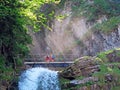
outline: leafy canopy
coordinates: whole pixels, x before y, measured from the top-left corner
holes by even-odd
[[[22,60],[25,55],[28,54],[29,50],[28,46],[26,45],[31,44],[32,40],[29,34],[29,27],[33,27],[31,28],[35,31],[41,30],[39,29],[43,26],[46,26],[47,19],[44,14],[44,13],[39,11],[42,9],[40,9],[42,5],[49,3],[58,3],[59,1],[60,0],[55,1],[57,0],[0,0],[0,80],[9,80],[13,79],[12,76],[14,76],[18,69],[17,68],[22,64]],[[6,75],[9,74],[9,77]],[[20,57],[19,55],[20,53]]]

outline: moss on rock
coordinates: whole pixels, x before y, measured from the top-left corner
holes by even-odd
[[[94,90],[92,89],[99,90],[114,90],[116,87],[116,90],[117,90],[117,87],[119,87],[120,81],[120,54],[120,50],[118,49],[113,49],[115,50],[111,50],[104,52],[99,53],[98,55],[94,57],[86,56],[76,59],[74,64],[73,64],[69,67],[64,70],[60,73],[60,77],[62,77],[62,86],[63,84],[62,90]],[[87,78],[89,78],[93,77],[91,78],[98,78],[91,81],[92,80]],[[73,81],[76,82],[71,84],[71,83],[69,82]],[[67,81],[63,80],[65,79],[69,80]],[[82,83],[80,83],[84,81],[86,82]],[[64,87],[65,85],[65,89]]]

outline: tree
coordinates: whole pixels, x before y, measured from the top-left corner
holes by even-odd
[[[35,31],[40,29],[41,26],[48,26],[46,25],[45,24],[46,20],[45,16],[42,12],[38,12],[38,11],[40,8],[40,6],[46,3],[51,3],[56,2],[53,0],[0,0],[0,80],[9,80],[13,79],[12,76],[14,76],[18,66],[21,65],[22,60],[25,55],[28,54],[29,50],[28,46],[27,45],[31,43],[32,40],[28,32],[28,26],[32,26],[32,27]],[[20,54],[20,58],[19,56]]]
[[[25,24],[23,19],[21,18],[23,17],[20,13],[19,9],[20,5],[18,1],[19,0],[1,0],[0,3],[0,63],[1,61],[0,68],[0,79],[8,80],[12,79],[11,76],[13,76],[15,71],[16,71],[16,67],[19,63],[21,60],[21,58],[17,58],[18,54],[20,54],[23,56],[21,57],[25,56],[26,53],[27,55],[28,50],[29,50],[27,46],[27,44],[29,44],[31,43],[31,39],[29,34],[27,34],[27,31],[25,27],[24,28],[24,24]]]

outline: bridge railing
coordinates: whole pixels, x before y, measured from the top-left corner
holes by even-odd
[[[72,61],[74,60],[79,57],[74,55],[68,54],[66,55],[54,55],[54,61],[61,61],[59,62]],[[39,62],[44,62],[47,55],[29,55],[27,56],[26,56],[24,60],[30,62],[34,62],[32,61]]]

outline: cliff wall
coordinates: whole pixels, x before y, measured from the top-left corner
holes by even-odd
[[[98,30],[94,30],[93,27],[94,25],[95,27],[96,23],[101,23],[107,20],[107,16],[103,15],[96,20],[96,22],[88,22],[86,18],[83,16],[74,16],[73,13],[71,6],[72,6],[72,2],[68,1],[67,1],[62,8],[56,11],[54,20],[50,23],[52,31],[45,29],[33,34],[33,45],[31,48],[31,53],[34,54],[48,54],[52,53],[58,55],[71,55],[76,58],[84,55],[88,55],[93,56],[102,51],[104,51],[119,47],[120,47],[120,26],[108,33],[107,34],[102,32]]]

